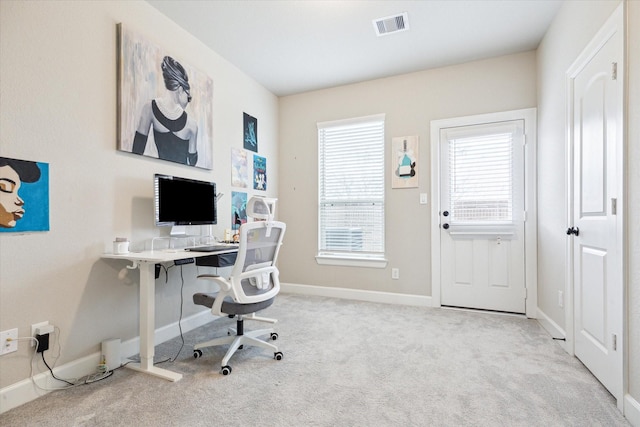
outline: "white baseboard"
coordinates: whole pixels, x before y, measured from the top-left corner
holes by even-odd
[[[636,400],[630,395],[626,394],[624,398],[624,413],[625,417],[633,427],[640,427],[640,403]]]
[[[54,380],[48,370],[14,384],[0,389],[0,414],[38,398],[50,392],[42,389],[35,385],[34,381],[41,387],[48,389],[61,387],[62,383]],[[101,356],[101,350],[92,354],[53,368],[54,374],[60,378],[79,378],[96,372],[96,369],[100,362]],[[209,310],[205,310],[183,319],[181,322],[183,334],[215,319]],[[174,338],[180,335],[178,321],[155,330],[155,341],[156,345]],[[123,358],[131,357],[139,353],[139,336],[121,343],[120,353]]]
[[[382,303],[396,304],[425,307],[432,307],[432,298],[428,296],[413,295],[374,291],[370,291],[331,287],[286,283],[281,283],[281,289],[284,293],[330,297],[353,300]]]
[[[539,308],[537,310],[537,321],[553,338],[557,338],[566,339],[566,334],[565,330],[556,323],[547,315]],[[566,344],[566,340],[558,340],[558,343],[562,346],[564,350],[570,353]]]
[[[53,390],[44,390],[41,388],[50,389],[54,389],[60,387],[64,387],[64,384],[54,379],[49,371],[35,374],[34,376],[0,389],[0,413],[3,413],[11,409],[33,400],[48,393]],[[57,378],[79,378],[85,375],[95,372],[97,367],[100,362],[100,352],[89,355],[53,369]],[[34,382],[39,385],[37,387]]]

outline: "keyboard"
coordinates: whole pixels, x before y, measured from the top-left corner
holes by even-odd
[[[238,249],[238,245],[211,245],[207,246],[199,246],[189,247],[185,248],[186,251],[203,252],[210,252],[225,251]]]

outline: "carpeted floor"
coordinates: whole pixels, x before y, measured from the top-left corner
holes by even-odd
[[[219,375],[219,363],[226,349],[205,349],[202,359],[193,359],[191,348],[195,343],[226,334],[226,328],[234,324],[233,319],[220,319],[184,335],[185,345],[176,361],[161,366],[185,374],[181,381],[173,383],[121,368],[108,379],[89,385],[52,393],[0,415],[0,426],[459,426],[628,426],[611,396],[577,359],[566,354],[535,321],[509,315],[358,302],[328,298],[282,294],[262,315],[277,318],[278,345],[284,354],[283,360],[275,361],[271,352],[247,347],[231,359],[232,373],[228,376]],[[156,348],[156,360],[175,357],[183,343],[177,338]],[[264,324],[247,322],[246,329],[261,328]]]

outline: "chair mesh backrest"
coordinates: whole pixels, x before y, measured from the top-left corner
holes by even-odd
[[[252,229],[247,231],[247,247],[246,256],[244,261],[243,272],[258,266],[263,267],[274,265],[275,263],[279,247],[280,239],[279,239],[282,229],[274,227],[269,228],[265,227]]]
[[[286,227],[284,223],[276,221],[257,221],[243,224],[240,228],[240,245],[238,255],[232,272],[232,276],[237,276],[244,272],[259,268],[275,266],[277,258]]]

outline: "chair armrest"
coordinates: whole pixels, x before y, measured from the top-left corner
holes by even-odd
[[[231,288],[231,283],[225,278],[221,276],[210,274],[203,274],[197,276],[198,279],[202,279],[209,280],[216,282],[220,287],[221,291],[228,292]]]

